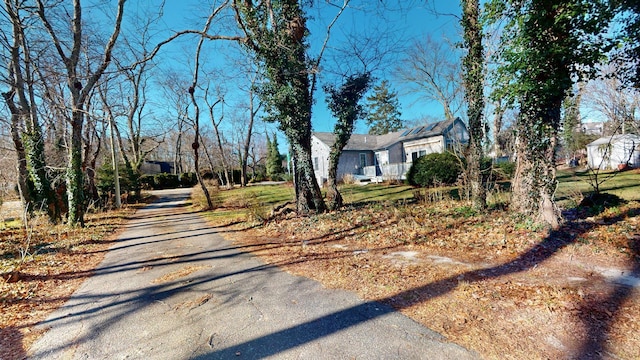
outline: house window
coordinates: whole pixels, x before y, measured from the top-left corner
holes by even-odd
[[[318,157],[314,157],[314,169],[315,171],[319,170],[319,161]]]
[[[427,154],[426,150],[419,150],[419,151],[411,153],[412,162],[415,162],[418,158],[426,155]]]
[[[361,153],[359,154],[360,160],[360,168],[363,168],[367,166],[366,158],[366,154],[365,153]]]

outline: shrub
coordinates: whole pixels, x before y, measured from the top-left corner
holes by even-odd
[[[446,185],[455,184],[462,171],[460,160],[452,153],[444,152],[446,153],[434,153],[423,156],[414,161],[407,175],[407,179],[411,185],[424,187],[431,186],[437,183]]]
[[[178,175],[174,174],[164,173],[159,173],[154,176],[155,178],[156,189],[167,189],[178,188],[180,184],[179,180]]]
[[[198,182],[197,177],[195,173],[191,172],[192,173],[184,173],[180,174],[179,178],[180,186],[184,188],[187,188],[195,186]]]
[[[153,175],[142,175],[140,178],[140,185],[142,189],[147,190],[152,190],[156,188],[155,180]]]
[[[512,179],[515,172],[516,164],[515,162],[507,161],[505,162],[499,162],[495,164],[494,165],[494,170],[497,174],[498,179],[507,180],[508,180]]]
[[[342,182],[345,184],[355,184],[356,182],[356,180],[353,174],[345,174],[342,178]]]

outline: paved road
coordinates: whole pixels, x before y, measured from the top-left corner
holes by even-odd
[[[223,239],[218,232],[224,230],[211,227],[197,214],[184,207],[188,191],[162,191],[159,201],[137,212],[93,276],[84,283],[66,304],[39,326],[50,328],[29,351],[31,359],[254,359],[261,358],[284,359],[469,359],[479,357],[457,345],[445,342],[441,336],[381,304],[363,301],[350,292],[325,289],[315,281],[290,275],[266,264]]]

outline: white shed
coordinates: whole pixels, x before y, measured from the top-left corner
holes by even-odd
[[[618,165],[628,163],[628,165],[635,168],[640,166],[640,136],[633,134],[623,134],[604,137],[598,139],[587,145],[587,150],[588,164],[590,168],[603,170],[608,169],[617,169]]]

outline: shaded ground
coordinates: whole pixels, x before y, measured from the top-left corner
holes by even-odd
[[[62,305],[81,283],[90,276],[117,234],[118,229],[135,210],[131,207],[114,213],[106,214],[89,214],[86,218],[86,228],[78,229],[69,229],[64,226],[51,227],[45,218],[35,218],[28,228],[0,228],[0,359],[23,359],[26,355],[25,351],[41,333],[34,325],[43,320],[52,311]],[[5,219],[20,215],[20,208],[15,206],[9,211],[3,206],[3,215]]]
[[[240,233],[229,232],[227,236],[249,248],[270,263],[279,265],[291,272],[321,281],[325,286],[356,291],[366,299],[379,300],[401,310],[404,314],[445,335],[448,339],[478,352],[487,358],[532,359],[640,359],[640,203],[636,202],[606,210],[598,215],[567,214],[574,218],[557,231],[547,232],[530,228],[530,224],[497,209],[485,215],[477,214],[460,202],[419,205],[385,204],[354,207],[338,212],[303,218],[291,217]]]
[[[232,358],[323,359],[423,359],[476,359],[477,355],[459,346],[445,342],[443,337],[380,303],[361,300],[351,292],[324,289],[318,282],[288,274],[243,251],[243,246],[234,246],[217,234],[218,229],[209,225],[194,209],[183,206],[190,189],[161,194],[158,201],[139,210],[126,225],[98,267],[66,303],[34,328],[49,330],[29,348],[27,355],[30,359],[228,359]],[[66,275],[79,275],[71,270]]]

